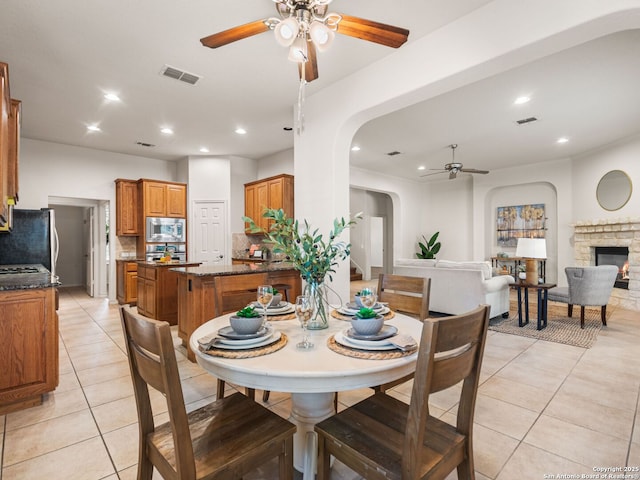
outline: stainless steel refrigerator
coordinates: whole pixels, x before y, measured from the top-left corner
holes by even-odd
[[[41,264],[55,275],[55,266],[58,254],[58,239],[55,227],[55,217],[53,209],[46,208],[39,210],[27,210],[13,209],[13,227],[11,232],[0,232],[0,265],[35,264]]]

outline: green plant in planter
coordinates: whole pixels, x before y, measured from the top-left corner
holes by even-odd
[[[250,306],[245,307],[236,313],[237,317],[248,318],[252,318],[259,317],[262,315],[257,311],[256,311],[255,307],[250,305]]]
[[[369,308],[363,307],[356,314],[357,318],[367,319],[374,318],[378,315],[377,314],[373,309]]]
[[[439,231],[432,235],[428,242],[426,238],[423,234],[424,243],[418,242],[421,251],[416,253],[417,258],[424,259],[434,259],[436,254],[440,251],[441,243],[437,241],[438,235],[439,237]]]

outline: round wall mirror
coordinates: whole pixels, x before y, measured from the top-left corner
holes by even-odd
[[[609,211],[614,211],[623,207],[630,199],[632,191],[632,183],[630,177],[624,172],[620,170],[612,170],[605,174],[599,181],[596,192],[597,200],[602,208]]]

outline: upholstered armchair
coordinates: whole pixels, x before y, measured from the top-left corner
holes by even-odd
[[[573,305],[581,306],[580,325],[584,329],[585,306],[601,306],[601,323],[606,326],[606,309],[618,272],[618,267],[611,265],[601,265],[603,266],[579,267],[565,267],[568,287],[556,287],[548,290],[548,301],[568,303],[568,316],[572,318]]]

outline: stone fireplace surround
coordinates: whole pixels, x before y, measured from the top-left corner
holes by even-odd
[[[579,221],[572,225],[574,229],[574,257],[576,266],[588,266],[595,265],[595,247],[607,247],[624,246],[629,248],[629,290],[614,288],[611,298],[610,304],[631,310],[640,311],[640,218],[621,218],[615,219]]]

